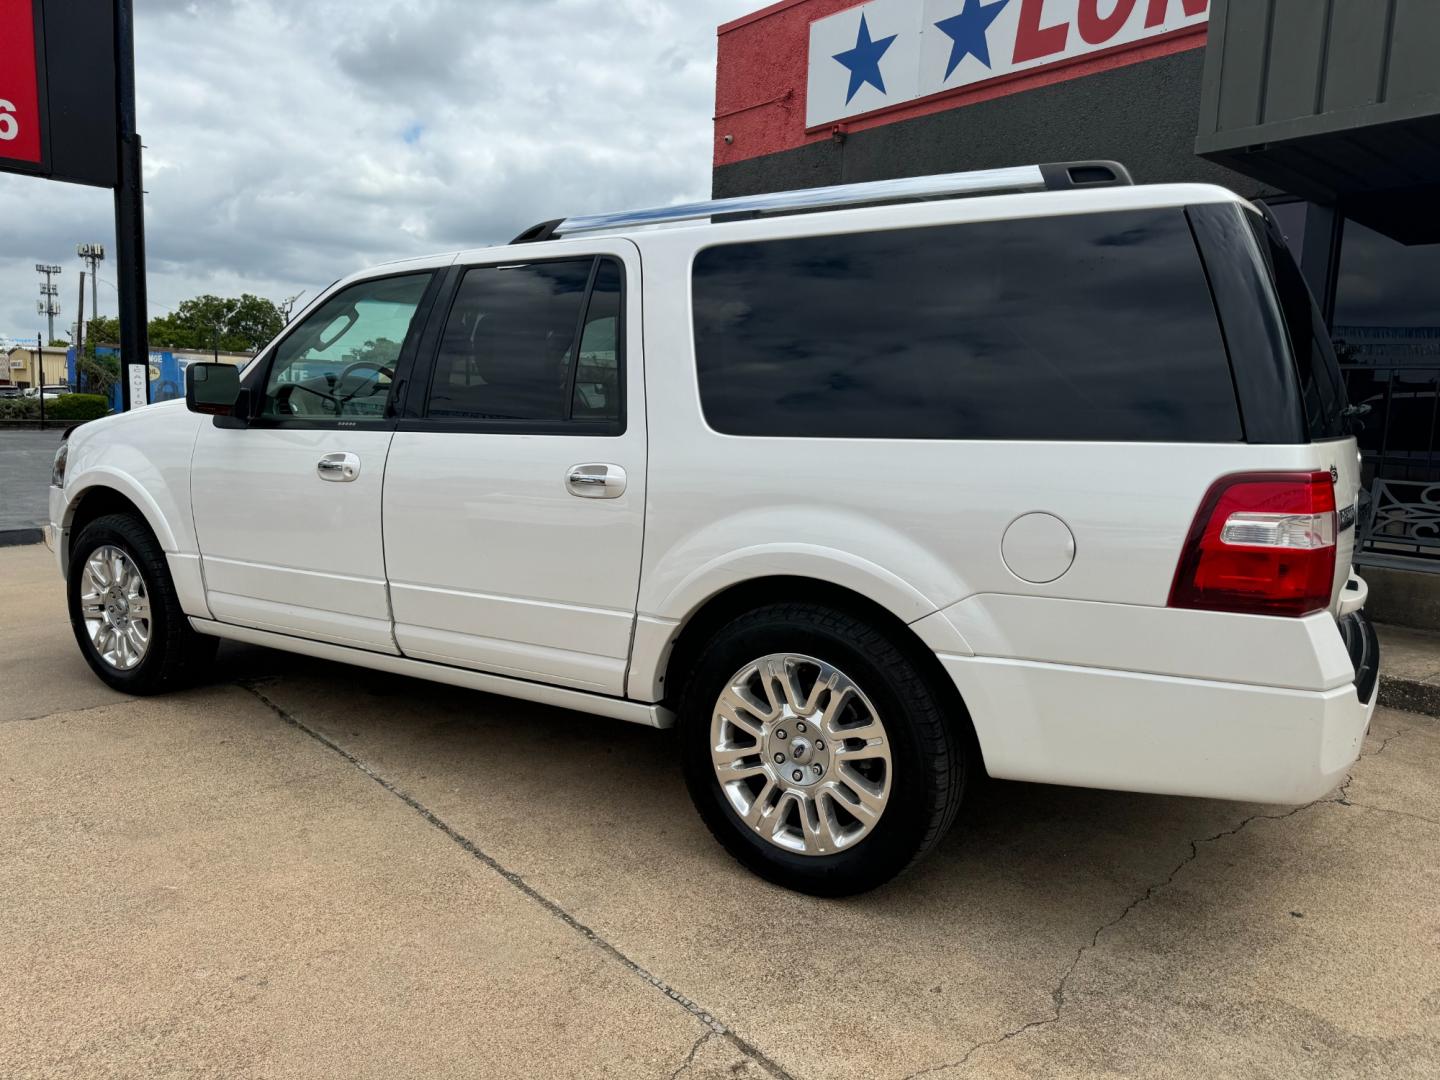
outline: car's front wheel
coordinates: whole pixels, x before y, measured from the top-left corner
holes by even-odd
[[[792,603],[752,611],[721,629],[702,651],[681,701],[680,725],[687,783],[700,813],[717,839],[744,865],[772,882],[816,895],[838,896],[867,891],[891,879],[928,852],[948,829],[963,794],[968,755],[961,734],[964,717],[951,716],[916,661],[880,630],[845,612],[809,603]]]
[[[111,687],[129,694],[150,695],[183,685],[200,673],[215,651],[216,639],[195,633],[182,610],[161,547],[144,521],[133,515],[119,514],[99,518],[84,527],[72,548],[68,580],[69,613],[76,640],[93,671]]]

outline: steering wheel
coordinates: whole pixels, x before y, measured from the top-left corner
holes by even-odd
[[[371,369],[382,375],[388,376],[393,382],[395,372],[393,368],[384,364],[373,361],[358,361],[349,365],[340,373],[336,385],[339,385],[354,372],[361,369]]]

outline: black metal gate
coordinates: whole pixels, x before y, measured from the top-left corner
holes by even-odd
[[[1371,407],[1358,438],[1363,457],[1363,486],[1357,563],[1440,573],[1440,327],[1359,327],[1335,326],[1334,333],[1351,403]]]

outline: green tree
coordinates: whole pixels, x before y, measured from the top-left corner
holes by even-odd
[[[227,334],[233,339],[242,339],[250,344],[245,347],[257,349],[267,344],[280,333],[285,324],[285,317],[276,304],[267,299],[250,294],[243,294],[236,303],[226,326]]]
[[[174,313],[151,319],[149,334],[152,346],[161,348],[170,347],[188,350],[204,350],[216,347],[225,351],[248,351],[260,348],[276,336],[284,326],[284,318],[278,307],[269,300],[249,294],[236,298],[225,298],[207,294],[181,303]]]
[[[119,342],[119,318],[98,317],[88,320],[85,337],[85,352],[87,356],[93,358],[98,347],[105,346],[117,346]]]
[[[386,337],[365,342],[363,346],[349,350],[344,357],[347,363],[365,362],[389,367],[394,365],[398,360],[402,345]]]

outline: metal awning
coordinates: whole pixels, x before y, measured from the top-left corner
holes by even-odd
[[[1285,0],[1213,0],[1197,154],[1304,198],[1341,206],[1348,215],[1405,243],[1440,242],[1440,67],[1435,58],[1440,45],[1440,4],[1431,0],[1336,0],[1296,3]]]

